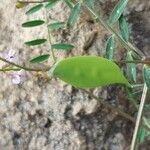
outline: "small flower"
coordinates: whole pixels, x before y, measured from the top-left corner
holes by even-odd
[[[0,53],[0,56],[11,62],[18,63],[18,59],[17,52],[13,49],[8,49],[4,50],[4,51]],[[23,70],[19,70],[21,71],[16,71],[8,74],[11,78],[13,84],[18,84],[22,83],[25,79],[26,78],[25,71]],[[6,66],[2,66],[4,67],[8,67],[7,64]]]
[[[18,60],[17,54],[15,50],[13,49],[8,49],[4,50],[1,54],[0,52],[0,56],[4,57],[5,59],[11,62],[17,62]]]
[[[20,70],[20,71],[13,73],[10,74],[11,78],[13,84],[20,84],[25,81],[26,77],[25,72],[24,70]]]

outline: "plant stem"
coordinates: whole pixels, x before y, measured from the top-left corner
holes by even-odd
[[[0,69],[0,71],[4,72],[13,71],[20,71],[22,69],[18,68],[7,68],[3,69],[4,68]]]
[[[128,120],[129,120],[134,123],[136,123],[136,122],[135,118],[134,118],[120,109],[115,107],[104,101],[102,100],[106,100],[102,97],[98,97],[96,96],[92,93],[84,89],[79,89],[86,93],[93,98],[99,102],[105,107],[112,110],[112,111],[117,113],[119,115],[127,119]],[[150,131],[150,128],[143,124],[142,123],[143,128],[149,131]]]
[[[24,3],[41,3],[48,2],[48,0],[42,0],[40,1],[19,1],[17,2]]]
[[[137,116],[136,123],[133,136],[130,150],[135,150],[136,148],[136,146],[137,136],[140,125],[142,117],[144,105],[146,100],[146,97],[148,89],[146,85],[147,84],[144,84],[143,93],[142,92],[141,102],[139,108],[138,115]]]
[[[134,123],[135,123],[136,120],[131,116],[128,114],[122,111],[121,109],[113,107],[113,106],[102,100],[103,99],[105,98],[99,98],[94,95],[90,92],[86,90],[82,89],[80,89],[89,95],[93,98],[100,102],[100,103],[109,109],[110,109],[115,112],[119,115],[127,119],[128,120],[129,120]]]
[[[95,13],[94,10],[93,11],[90,7],[86,6],[86,8],[90,11],[93,16],[92,17],[94,16],[97,21],[100,22],[103,27],[111,33],[115,35],[120,42],[124,48],[130,51],[133,51],[141,57],[144,57],[144,55],[140,50],[136,48],[130,43],[125,41],[121,36],[121,35],[118,34],[109,24],[104,21],[102,17]]]
[[[131,63],[138,64],[145,64],[150,65],[150,61],[146,60],[137,60],[129,61],[125,60],[121,60],[119,61],[115,61],[116,63],[121,64]]]
[[[146,127],[150,129],[150,124],[148,122],[147,118],[143,116],[142,119],[143,122],[145,126],[148,126]],[[139,108],[137,104],[133,98],[129,98],[135,108],[138,110],[138,108]]]
[[[0,57],[0,60],[9,64],[17,67],[18,68],[28,71],[38,71],[36,72],[41,71],[43,71],[44,72],[49,70],[51,68],[47,67],[49,68],[31,68],[24,66],[22,66],[13,62],[11,62],[4,58]],[[1,69],[1,71],[2,71],[2,70]]]
[[[46,22],[47,26],[48,36],[49,45],[51,48],[52,56],[52,57],[54,61],[55,64],[57,60],[56,59],[54,51],[52,47],[51,47],[52,43],[51,33],[49,29],[48,28],[48,19],[47,10],[46,13]]]
[[[4,58],[0,57],[0,60],[14,66],[19,67],[17,68],[12,68],[2,69],[4,68],[0,69],[0,71],[12,71],[10,70],[16,71],[20,71],[18,70],[23,69],[27,71],[43,71],[44,72],[49,70],[51,68],[49,67],[48,66],[42,69],[43,68],[31,68],[24,66],[22,66],[20,65],[9,61]],[[118,64],[125,63],[134,63],[138,64],[139,63],[146,64],[150,64],[150,61],[127,61],[124,60],[120,61],[113,61]]]

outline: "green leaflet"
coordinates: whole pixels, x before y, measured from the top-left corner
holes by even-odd
[[[27,11],[26,14],[26,15],[30,15],[35,13],[40,10],[43,6],[43,4],[39,4],[35,6],[34,6]]]
[[[44,54],[39,56],[33,58],[33,59],[30,60],[31,63],[40,63],[45,61],[49,59],[48,58],[51,56],[48,54]]]
[[[144,106],[144,110],[148,110],[149,112],[150,108],[150,104],[145,104]]]
[[[127,63],[127,75],[131,81],[137,82],[136,81],[136,65],[133,63]],[[129,61],[133,61],[132,52],[131,51],[127,53],[127,57],[126,60]]]
[[[52,71],[53,76],[58,78],[66,82],[67,83],[79,88],[93,88],[101,86],[103,86],[116,83],[125,84],[128,86],[131,86],[123,75],[121,71],[117,65],[111,61],[107,59],[101,57],[93,56],[79,56],[75,57],[67,58],[57,63],[54,69],[53,67],[53,71],[50,70],[50,74]]]
[[[81,7],[80,3],[77,3],[72,9],[68,20],[67,24],[69,27],[73,27],[76,22],[78,17],[80,13],[80,7]]]
[[[46,9],[51,9],[54,5],[58,4],[56,3],[60,1],[58,0],[50,0],[45,6]]]
[[[144,128],[141,127],[138,132],[137,138],[139,143],[142,144],[144,141],[146,136],[146,132]]]
[[[117,22],[124,10],[128,2],[128,0],[119,0],[119,1],[116,5],[111,14],[109,18],[109,23],[113,25],[113,24]]]
[[[94,0],[84,0],[84,3],[90,8],[94,8]]]
[[[56,44],[53,44],[51,45],[52,49],[56,49],[61,50],[59,49],[64,50],[70,50],[74,48],[74,46],[70,44],[60,43]]]
[[[104,56],[108,59],[112,60],[113,58],[114,51],[115,45],[115,39],[114,35],[113,35],[109,37],[106,43],[106,47],[105,52],[106,50],[106,56]]]
[[[144,81],[149,89],[150,89],[150,67],[146,65],[144,65],[143,69],[143,73]]]
[[[65,25],[65,23],[63,22],[54,22],[56,23],[52,23],[48,25],[48,28],[52,30],[57,29],[63,28]]]
[[[22,27],[28,27],[26,28],[32,27],[39,26],[45,23],[43,20],[32,20],[34,21],[29,21],[22,24]]]
[[[121,17],[119,19],[119,27],[122,38],[127,42],[128,42],[129,38],[129,34],[128,25],[124,17],[123,16],[122,14]]]
[[[48,40],[44,39],[38,39],[34,40],[25,42],[26,45],[30,46],[34,46],[42,44],[46,42]]]
[[[73,5],[72,0],[64,0],[64,1],[69,8],[72,9],[73,7]]]

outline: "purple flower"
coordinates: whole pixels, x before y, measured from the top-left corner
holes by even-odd
[[[4,50],[4,51],[0,53],[0,56],[5,58],[7,60],[11,62],[18,62],[18,59],[16,51],[13,49],[8,49]]]
[[[4,51],[0,53],[0,56],[11,62],[18,63],[18,59],[17,52],[13,49],[8,49],[4,50]],[[18,84],[22,83],[25,79],[26,78],[25,71],[23,70],[19,70],[21,71],[17,71],[10,73],[9,74],[9,75],[11,78],[13,84]],[[7,66],[8,65],[4,66],[7,67]]]
[[[26,77],[25,71],[23,70],[21,70],[17,72],[14,72],[10,74],[11,78],[13,84],[19,84],[23,82],[24,82],[24,81]]]

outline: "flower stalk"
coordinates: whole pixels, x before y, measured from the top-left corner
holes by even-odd
[[[130,150],[135,150],[136,148],[137,136],[140,126],[142,118],[143,111],[145,102],[146,101],[146,97],[148,89],[146,85],[146,83],[144,86],[142,95],[140,104],[138,113],[136,121],[136,123],[133,136]]]
[[[45,72],[49,70],[50,68],[51,67],[43,68],[28,68],[30,67],[20,65],[10,61],[0,56],[0,60],[11,65],[16,67],[20,69],[22,69],[28,71],[33,71],[37,72],[40,71]],[[8,68],[4,69],[1,69],[1,71],[6,71],[4,70],[9,71],[14,70],[15,71],[19,71],[15,69],[17,68],[6,69]]]

